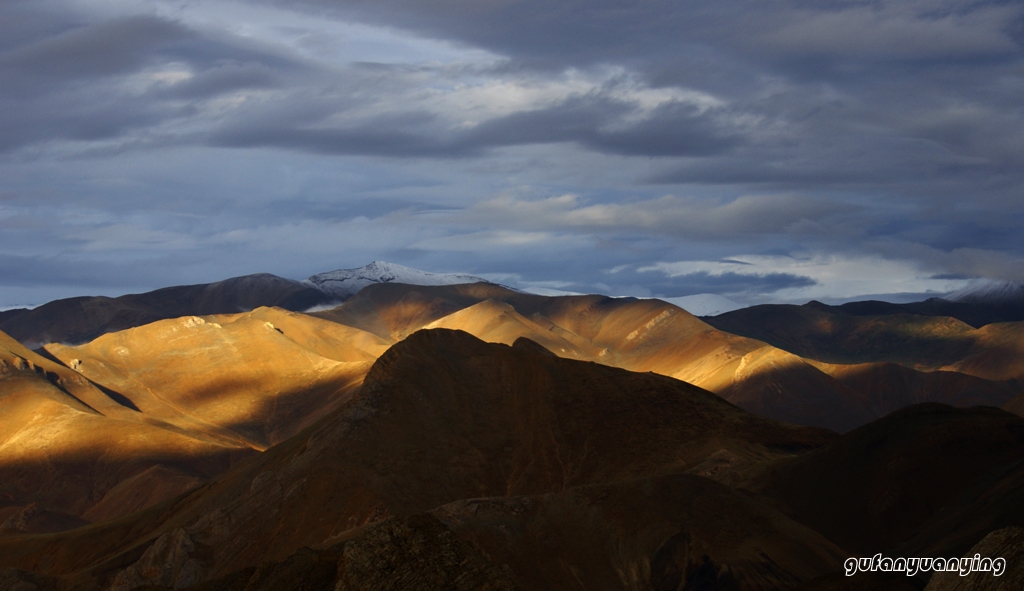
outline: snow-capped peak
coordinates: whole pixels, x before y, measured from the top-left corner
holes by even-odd
[[[340,300],[345,300],[363,288],[374,283],[397,283],[417,285],[449,285],[482,282],[487,280],[468,274],[452,273],[446,274],[430,273],[384,261],[375,261],[363,267],[354,269],[343,269],[317,274],[310,277],[308,281],[329,295]]]
[[[961,302],[995,304],[1024,303],[1024,284],[1018,282],[986,280],[972,282],[966,287],[950,294],[945,299],[952,301]]]

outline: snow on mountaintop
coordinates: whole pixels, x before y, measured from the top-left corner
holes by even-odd
[[[347,299],[363,288],[374,283],[397,283],[417,285],[449,285],[482,282],[487,280],[472,275],[455,273],[445,274],[430,273],[384,261],[375,261],[363,267],[354,269],[342,269],[313,275],[307,281],[331,296],[341,300]]]
[[[1016,282],[987,280],[985,281],[973,282],[966,287],[952,293],[944,298],[950,301],[974,303],[999,304],[1024,303],[1024,284]]]

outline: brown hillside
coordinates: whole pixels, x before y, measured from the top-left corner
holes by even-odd
[[[904,409],[847,434],[824,447],[796,458],[783,460],[761,477],[760,490],[783,503],[788,513],[853,554],[870,555],[880,552],[898,556],[959,556],[993,529],[1024,523],[1024,419],[992,407],[960,409],[929,402]]]
[[[598,296],[545,297],[522,293],[487,284],[429,287],[394,284],[370,285],[340,307],[316,315],[397,340],[422,327],[440,327],[464,330],[482,339],[509,344],[522,335],[541,344],[562,357],[590,360],[635,371],[649,371],[681,379],[715,392],[751,412],[784,421],[846,431],[879,416],[878,411],[857,392],[842,385],[813,366],[755,340],[737,336],[713,328],[682,309],[662,301]]]
[[[860,364],[878,362],[889,362],[924,371],[942,370],[955,371],[991,381],[1006,381],[1018,389],[1024,382],[1024,322],[1010,322],[988,324],[977,329],[954,318],[903,313],[895,314],[857,315],[844,312],[844,307],[834,307],[812,302],[803,306],[781,305],[755,306],[704,319],[719,329],[761,340],[806,358],[834,364]]]
[[[521,589],[533,591],[556,590],[622,591],[628,589],[782,589],[839,569],[846,554],[822,536],[742,493],[708,479],[690,475],[674,475],[611,485],[595,485],[539,496],[463,500],[432,511],[462,537],[481,547],[494,562],[509,564]]]
[[[109,519],[150,506],[194,488],[227,468],[238,458],[292,436],[342,404],[359,385],[374,360],[387,348],[385,343],[373,335],[333,323],[277,309],[262,308],[248,313],[224,316],[167,320],[104,336],[79,348],[50,344],[43,358],[5,335],[0,338],[0,370],[7,369],[0,381],[0,475],[5,475],[5,491],[14,496],[3,520],[34,503],[46,510],[62,511],[92,521]]]
[[[834,436],[821,430],[781,424],[746,413],[708,392],[674,379],[554,357],[525,342],[520,346],[490,345],[460,331],[420,331],[390,349],[373,366],[356,398],[303,434],[275,447],[176,504],[172,513],[150,511],[136,516],[145,541],[182,526],[208,554],[203,563],[204,576],[215,576],[264,562],[285,559],[302,546],[320,544],[341,533],[391,515],[406,515],[472,497],[545,494],[589,484],[611,484],[681,472],[707,475],[726,482],[744,478],[756,464],[821,445]],[[124,547],[124,526],[115,522],[68,538],[43,538],[14,548],[0,543],[0,555],[7,554],[9,565],[37,570],[45,563],[52,572],[75,572]],[[96,572],[116,572],[138,559],[139,551],[129,551]]]
[[[161,321],[124,331],[108,334],[79,347],[50,344],[45,350],[68,366],[76,367],[87,378],[119,394],[146,417],[159,420],[191,433],[199,434],[235,446],[245,446],[261,450],[292,435],[337,407],[359,384],[375,358],[386,349],[386,344],[372,335],[351,328],[278,309],[261,308],[249,313],[204,318],[190,317]]]
[[[962,373],[947,371],[922,372],[892,363],[872,363],[853,365],[814,364],[844,385],[865,397],[884,414],[915,404],[926,402],[939,402],[959,407],[982,406],[1002,407],[1010,402],[1016,391],[1008,384],[984,379]]]
[[[139,414],[114,402],[83,377],[28,350],[9,337],[0,333],[0,444],[0,496],[8,496],[5,520],[12,520],[10,530],[30,533],[80,525],[83,521],[59,517],[64,514],[91,520],[125,514],[193,488],[198,482],[225,470],[245,452],[149,423],[134,415]],[[123,484],[131,480],[149,492],[127,492]]]

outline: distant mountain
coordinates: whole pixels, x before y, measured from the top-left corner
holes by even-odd
[[[384,261],[375,261],[363,267],[352,269],[342,269],[313,275],[307,281],[325,293],[342,302],[354,295],[363,288],[374,283],[397,283],[415,285],[449,285],[484,282],[489,283],[485,279],[471,275],[458,273],[440,274],[427,272]]]
[[[336,305],[349,298],[365,286],[377,283],[404,283],[416,285],[444,285],[485,282],[482,278],[465,274],[434,274],[382,261],[376,261],[364,267],[317,274],[304,281],[292,280],[265,273],[237,277],[214,283],[168,287],[140,294],[130,294],[114,298],[87,296],[56,300],[33,309],[14,309],[0,312],[0,330],[32,348],[52,342],[75,344],[87,342],[106,333],[144,325],[155,321],[186,316],[199,316],[245,312],[262,306],[277,307],[299,312]]]
[[[996,289],[988,291],[966,291],[953,293],[945,299],[937,297],[918,302],[900,304],[871,300],[851,302],[837,306],[830,306],[814,300],[807,305],[839,314],[854,316],[870,316],[877,315],[910,314],[926,316],[955,318],[975,328],[998,322],[1012,322],[1024,320],[1024,298],[1013,299],[1013,289]]]
[[[1015,305],[1024,306],[1024,284],[1017,282],[1002,282],[988,281],[970,285],[963,289],[950,294],[946,299],[954,302],[999,305]]]
[[[311,285],[269,274],[253,274],[208,284],[169,287],[140,294],[131,294],[118,297],[78,297],[53,301],[33,309],[18,309],[0,313],[0,330],[31,347],[53,342],[76,344],[86,342],[106,333],[143,325],[159,320],[194,315],[227,314],[248,311],[263,306],[274,306],[293,311],[300,311],[335,300]]]
[[[709,324],[720,330],[762,341],[803,357],[833,364],[855,364],[888,362],[923,371],[955,371],[987,380],[1005,382],[1018,391],[1024,384],[1024,323],[1008,321],[984,324],[979,329],[955,317],[938,314],[919,314],[912,312],[915,306],[926,307],[933,304],[979,310],[976,304],[929,300],[915,304],[890,304],[882,302],[861,302],[832,306],[813,301],[802,306],[788,305],[765,305],[755,306],[704,319]]]
[[[847,375],[834,368],[817,365],[775,346],[717,329],[681,309],[658,299],[613,298],[599,295],[551,297],[516,292],[491,284],[448,286],[420,286],[381,284],[368,287],[337,308],[313,314],[396,342],[420,328],[462,329],[486,341],[510,344],[520,337],[527,337],[562,357],[586,360],[636,371],[650,371],[680,379],[714,392],[743,409],[778,420],[847,431],[904,405],[929,400],[958,404],[1003,405],[1017,390],[952,372],[929,375],[869,369]],[[964,331],[971,331],[968,325],[951,320]],[[964,343],[950,341],[955,353]],[[904,393],[893,381],[900,386],[913,385]],[[951,354],[949,363],[961,359]]]

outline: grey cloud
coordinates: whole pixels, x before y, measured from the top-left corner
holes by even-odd
[[[482,202],[468,209],[460,216],[465,222],[485,226],[492,225],[529,230],[566,230],[625,235],[650,233],[681,238],[724,241],[760,235],[784,234],[805,220],[827,221],[834,216],[842,219],[851,217],[860,208],[842,202],[793,194],[748,195],[727,202],[669,196],[628,203],[603,203],[589,204],[572,195],[542,200],[524,200],[500,198]]]
[[[170,112],[161,112],[145,102],[117,100],[121,98],[84,90],[65,94],[42,97],[28,104],[0,99],[0,122],[5,130],[0,139],[0,153],[38,142],[59,139],[93,141],[116,137],[131,129],[152,125],[167,117],[176,114],[174,109]]]
[[[1009,249],[998,250],[972,247],[964,247],[945,250],[918,243],[909,243],[896,240],[880,240],[869,244],[874,250],[888,256],[910,258],[919,261],[927,268],[936,269],[938,275],[954,275],[975,278],[996,278],[1014,281],[1024,282],[1024,253],[1013,251]]]
[[[273,146],[330,154],[362,154],[401,157],[453,157],[480,156],[488,150],[508,146],[571,142],[598,152],[631,156],[704,156],[728,150],[739,141],[726,126],[720,124],[713,113],[703,113],[691,105],[674,103],[661,106],[638,121],[621,121],[635,106],[597,95],[588,95],[569,98],[552,106],[493,118],[467,130],[451,129],[435,115],[425,112],[387,113],[348,128],[332,127],[323,121],[331,112],[320,107],[319,117],[298,117],[292,112],[282,115],[283,121],[269,124],[265,117],[247,117],[211,134],[211,145],[238,147]]]
[[[187,29],[176,23],[155,17],[133,16],[70,30],[0,54],[0,67],[9,73],[15,71],[23,75],[44,77],[81,78],[112,75],[131,71],[144,64],[150,52],[171,42],[182,40],[192,35]],[[3,90],[5,95],[12,90],[5,86]]]
[[[383,117],[378,120],[381,124],[377,126],[373,120],[349,129],[313,129],[297,127],[268,127],[230,128],[214,132],[209,139],[210,145],[225,147],[275,147],[293,149],[322,154],[347,155],[375,155],[395,157],[451,157],[471,155],[474,150],[469,146],[443,140],[422,132],[407,131],[395,122],[412,118],[412,114],[405,113],[402,117]],[[434,118],[424,112],[419,119],[426,122]]]
[[[669,278],[652,278],[650,274],[638,274],[634,281],[646,286],[659,297],[674,297],[706,293],[713,293],[734,296],[754,296],[775,294],[779,290],[814,286],[818,283],[809,277],[786,273],[770,273],[759,275],[732,273],[712,274],[701,272]]]
[[[789,22],[758,37],[757,43],[796,56],[824,55],[834,57],[877,59],[910,59],[969,58],[1004,55],[1020,50],[1007,28],[1022,14],[1020,8],[1009,5],[970,5],[935,2],[889,2],[866,4],[848,4],[837,9],[816,7],[787,14]]]
[[[474,129],[467,141],[472,144],[493,146],[573,141],[599,152],[638,156],[701,156],[722,152],[738,141],[717,123],[713,114],[705,114],[692,105],[675,103],[660,106],[640,121],[629,125],[615,125],[616,119],[628,113],[631,106],[601,97],[574,97],[552,108],[518,113],[489,121]]]
[[[0,275],[4,278],[3,285],[17,287],[62,286],[77,286],[85,288],[129,287],[158,285],[168,280],[168,274],[160,264],[140,264],[136,261],[126,262],[116,262],[104,260],[73,259],[65,257],[36,255],[29,256],[6,253],[0,256]]]
[[[600,117],[565,104],[559,113],[522,113],[488,125],[513,144],[534,141],[545,130],[549,139],[559,134],[598,152],[633,155],[705,156],[759,141],[762,148],[734,162],[687,162],[679,171],[652,178],[653,182],[759,184],[781,187],[921,182],[931,175],[960,176],[965,166],[981,167],[975,174],[1008,173],[1008,167],[1019,167],[1024,124],[1018,107],[1024,8],[1006,2],[908,1],[801,3],[780,0],[755,4],[664,2],[487,2],[394,0],[382,2],[308,0],[283,5],[312,7],[487,48],[509,57],[514,65],[560,68],[606,62],[625,64],[648,75],[653,84],[705,87],[740,100],[736,112],[764,120],[757,128],[735,133],[700,119],[683,121],[661,112],[648,126],[614,134],[601,133]],[[805,162],[779,160],[778,153],[794,150]],[[947,112],[954,105],[966,106],[976,114]],[[831,148],[830,143],[846,146],[842,152]],[[795,128],[780,136],[777,129]]]
[[[680,33],[693,29],[705,9],[698,10],[698,18],[677,1],[659,0],[626,4],[613,0],[567,0],[558,2],[494,0],[481,2],[468,0],[431,0],[420,2],[405,0],[366,1],[362,0],[283,0],[278,5],[327,11],[367,21],[406,28],[434,37],[457,40],[479,47],[484,47],[505,55],[524,58],[539,63],[549,62],[587,64],[608,56],[647,55],[664,51],[665,42],[680,38]]]
[[[786,0],[775,0],[757,3],[654,0],[627,3],[616,0],[565,0],[554,2],[535,0],[481,2],[470,0],[278,0],[277,5],[332,12],[344,17],[410,29],[429,36],[457,40],[533,64],[585,65],[606,60],[626,62],[631,60],[668,57],[685,50],[698,51],[710,44],[757,59],[790,56],[808,60],[822,56],[879,59],[922,59],[1000,55],[1016,51],[1013,28],[1021,14],[1020,8],[1010,3],[948,0],[808,3]]]
[[[763,252],[772,247],[825,253],[874,251],[914,261],[938,276],[1020,276],[1024,222],[1024,110],[1024,21],[1019,3],[950,0],[767,2],[463,0],[310,0],[275,4],[387,26],[390,35],[417,34],[496,53],[499,61],[435,63],[347,63],[309,60],[260,40],[148,15],[109,20],[56,3],[5,3],[0,11],[0,165],[5,176],[0,194],[34,182],[11,179],[26,161],[60,201],[85,200],[115,222],[130,213],[141,227],[173,210],[218,219],[215,230],[248,229],[277,254],[257,260],[241,246],[203,251],[205,280],[241,273],[238,263],[291,276],[288,265],[309,266],[292,245],[307,232],[273,234],[280,220],[345,219],[408,210],[403,229],[430,228],[419,240],[470,233],[536,231],[579,238],[588,245],[537,262],[511,249],[480,252],[429,251],[390,241],[385,253],[440,269],[519,273],[531,279],[566,282],[588,292],[600,281],[624,294],[642,284],[666,297],[699,291],[757,293],[807,285],[800,276],[713,275],[666,279],[645,272],[613,281],[599,272],[606,266]],[[610,70],[625,78],[572,94],[568,83],[537,101],[469,113],[463,123],[459,103],[435,91],[485,81],[525,88],[602,78]],[[9,261],[0,269],[26,281],[54,281],[63,273],[87,286],[74,242],[63,243],[66,254]],[[714,96],[716,106],[698,109],[688,102],[631,103],[634,89],[646,92],[692,90]],[[304,248],[331,250],[362,253],[371,248],[343,236],[328,246],[302,243]],[[209,160],[207,173],[197,176],[195,161],[173,159],[193,149]],[[149,76],[164,69],[186,69],[191,76],[154,82]],[[78,155],[77,168],[49,159],[48,149]],[[425,214],[439,203],[457,204],[465,210]],[[114,263],[109,272],[88,268],[108,280],[127,269]],[[197,263],[167,259],[168,267],[180,270]],[[570,202],[544,198],[569,193],[581,195]],[[182,234],[211,232],[181,224]],[[366,203],[381,194],[392,202]]]
[[[306,63],[269,52],[250,42],[202,35],[177,22],[153,16],[133,16],[89,24],[70,24],[58,31],[36,28],[33,37],[20,39],[23,43],[0,52],[0,125],[5,130],[0,142],[0,152],[54,140],[94,141],[126,138],[134,132],[148,132],[148,141],[155,141],[154,129],[167,121],[197,119],[204,108],[201,102],[238,89],[275,87],[286,76],[308,71]],[[186,80],[167,84],[133,78],[149,68],[164,66],[172,62],[185,63],[195,74]],[[139,92],[140,84],[149,85],[147,92]]]
[[[283,84],[280,74],[273,68],[261,63],[253,62],[240,62],[232,60],[219,60],[206,69],[196,74],[187,80],[173,85],[158,94],[171,97],[194,98],[207,98],[245,88],[276,88]]]
[[[39,39],[50,37],[83,25],[80,17],[65,11],[40,9],[43,3],[36,0],[9,0],[2,5],[4,18],[0,19],[0,52],[27,45]]]

